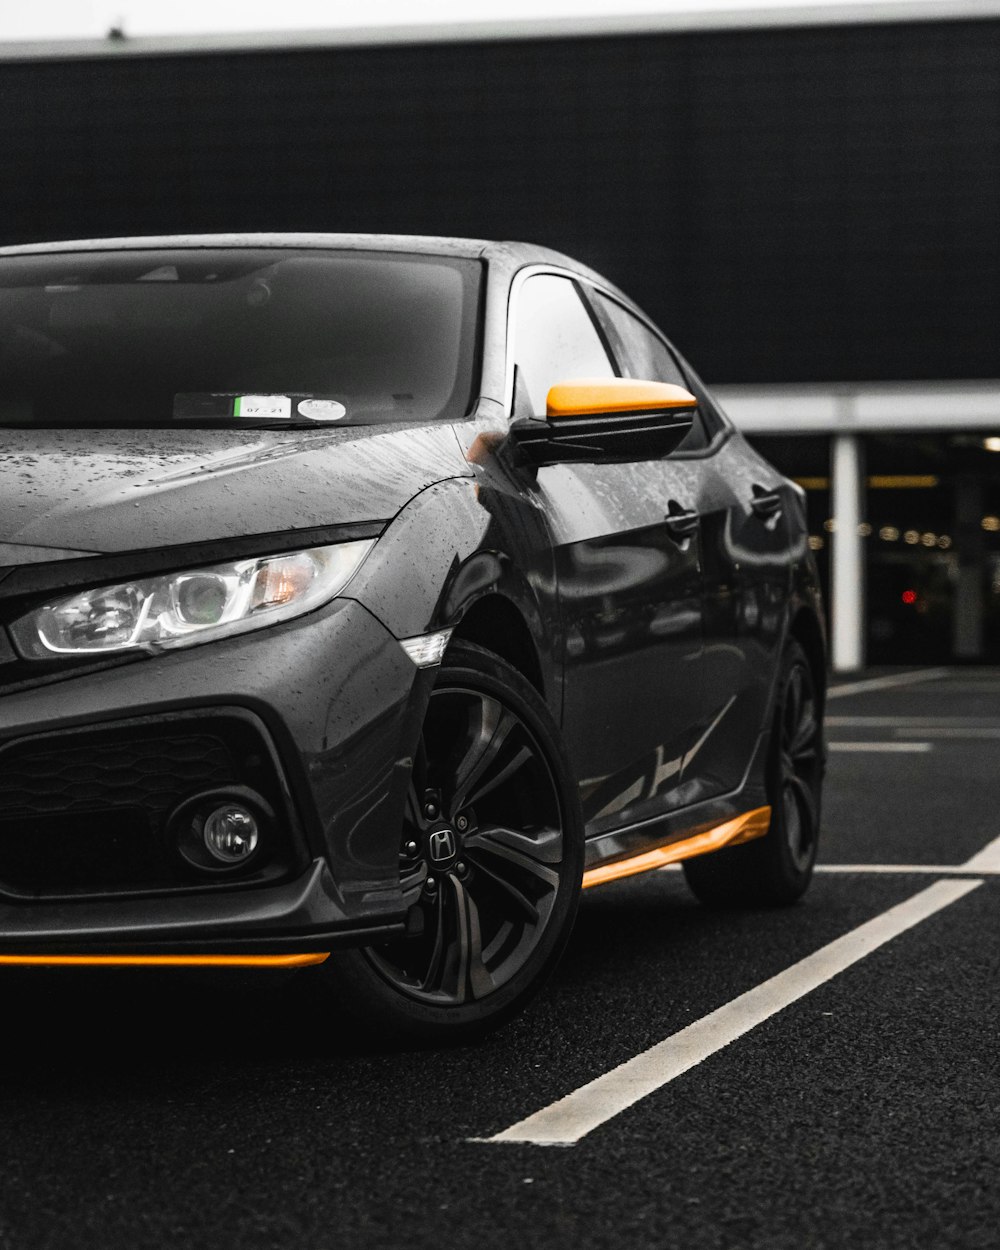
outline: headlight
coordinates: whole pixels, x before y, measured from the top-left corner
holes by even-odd
[[[252,630],[308,613],[342,592],[374,544],[371,539],[189,570],[85,591],[49,604],[14,623],[10,630],[20,654],[28,659],[49,659],[62,655],[99,655],[138,649],[154,650],[183,646]]]

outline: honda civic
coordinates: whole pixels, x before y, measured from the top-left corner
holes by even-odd
[[[582,889],[679,862],[697,898],[713,906],[790,904],[807,889],[816,855],[823,765],[824,627],[801,490],[774,470],[733,427],[691,367],[629,297],[587,267],[538,246],[437,238],[351,235],[241,235],[103,240],[0,248],[0,964],[301,968],[333,1012],[399,1039],[463,1040],[508,1020],[540,987],[566,946]]]

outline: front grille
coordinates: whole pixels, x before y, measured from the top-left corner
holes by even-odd
[[[175,734],[135,739],[112,735],[65,745],[15,746],[0,756],[0,819],[6,821],[56,814],[66,818],[78,813],[124,808],[141,809],[153,818],[167,814],[187,793],[237,782],[229,751],[220,739],[206,734]]]
[[[0,749],[0,891],[19,896],[41,897],[188,888],[205,881],[179,854],[167,830],[168,817],[181,802],[201,792],[248,785],[282,814],[282,797],[270,755],[254,728],[238,718],[177,716],[169,722],[137,722],[23,739]],[[268,863],[259,865],[272,880],[282,858],[274,830]]]

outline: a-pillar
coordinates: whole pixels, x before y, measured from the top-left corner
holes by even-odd
[[[838,434],[833,437],[831,450],[832,554],[831,587],[831,648],[833,669],[837,672],[849,672],[863,668],[865,657],[865,564],[863,538],[860,529],[863,520],[865,489],[863,450],[859,436],[852,434]]]

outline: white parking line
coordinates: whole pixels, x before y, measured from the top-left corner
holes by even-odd
[[[1000,863],[995,867],[978,866],[972,867],[971,862],[966,865],[917,864],[816,864],[814,871],[818,873],[831,874],[917,875],[952,876],[1000,875]]]
[[[1000,872],[1000,837],[999,836],[966,862],[965,867],[974,872]]]
[[[981,879],[936,882],[913,897],[865,923],[782,972],[602,1076],[494,1136],[483,1142],[573,1146],[590,1132],[692,1068],[900,934],[951,905],[984,883]]]
[[[913,671],[896,675],[860,680],[855,682],[832,686],[827,690],[827,699],[833,699],[874,690],[885,689],[938,679],[948,676],[950,669],[942,667]]]
[[[987,727],[994,728],[1000,727],[1000,718],[996,717],[900,716],[847,716],[833,715],[825,718],[825,725],[829,728],[853,727],[858,728],[893,728],[902,727],[910,729],[926,727],[949,727],[966,729]]]
[[[923,738],[931,738],[955,740],[993,740],[1000,739],[1000,727],[968,727],[964,728],[946,727],[922,726],[914,729],[906,728],[898,728],[894,731],[897,737],[904,738],[918,735]]]
[[[981,857],[986,853],[981,852],[974,866],[971,860],[965,864],[861,863],[821,863],[815,865],[814,872],[822,874],[963,876],[963,877],[1000,875],[1000,851],[997,851],[995,864]],[[682,873],[682,863],[672,863],[657,870],[664,873]]]
[[[856,741],[844,741],[840,742],[827,742],[827,751],[838,752],[845,752],[876,753],[880,752],[899,753],[926,753],[932,750],[931,742],[875,741],[868,742]]]

